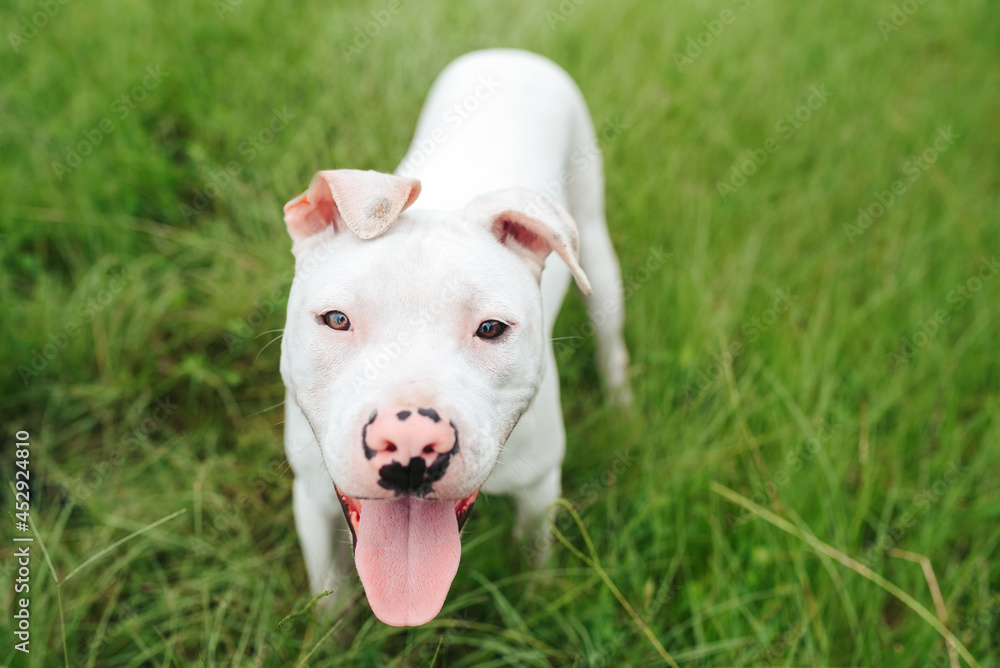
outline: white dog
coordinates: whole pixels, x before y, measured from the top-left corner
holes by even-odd
[[[294,474],[294,515],[313,592],[334,587],[349,567],[334,551],[334,535],[346,519],[353,538],[355,563],[374,614],[385,623],[402,626],[426,623],[440,611],[458,567],[462,526],[479,491],[514,495],[520,530],[541,529],[546,506],[560,495],[565,440],[551,332],[571,275],[585,295],[598,335],[598,355],[606,386],[625,402],[628,355],[621,334],[623,311],[621,275],[605,223],[602,163],[592,123],[580,91],[566,72],[541,56],[511,49],[469,53],[450,64],[434,84],[419,120],[412,146],[395,175],[351,170],[322,171],[284,210],[296,265],[282,344],[281,371],[286,387],[286,452]]]

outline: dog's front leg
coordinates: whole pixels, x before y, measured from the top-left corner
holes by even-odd
[[[550,526],[546,518],[546,510],[551,503],[560,497],[561,491],[561,467],[557,467],[530,486],[516,489],[513,493],[517,515],[517,521],[514,531],[514,538],[522,542],[522,551],[531,561],[533,566],[540,567],[550,556],[553,539]]]
[[[329,590],[336,591],[336,585],[343,580],[349,571],[350,555],[350,538],[346,530],[346,521],[336,495],[336,490],[326,469],[318,443],[305,417],[291,393],[287,393],[285,407],[285,447],[288,461],[295,475],[293,486],[293,507],[295,522],[306,566],[311,591],[314,595]],[[322,606],[329,607],[334,601],[334,595],[322,599]]]
[[[336,593],[337,586],[343,578],[345,567],[341,553],[347,550],[335,549],[334,539],[342,537],[345,521],[342,511],[337,502],[317,493],[314,477],[296,477],[293,486],[293,503],[295,522],[307,570],[311,592],[315,595],[330,590]],[[323,599],[324,608],[333,604],[334,596]]]

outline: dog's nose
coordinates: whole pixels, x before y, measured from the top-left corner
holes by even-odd
[[[395,491],[399,495],[408,493],[421,497],[431,492],[434,484],[444,476],[453,455],[459,450],[457,427],[433,408],[400,406],[383,411],[375,411],[362,431],[362,442],[365,456],[379,476],[378,484],[383,488]]]

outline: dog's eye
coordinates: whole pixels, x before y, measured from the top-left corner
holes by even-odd
[[[480,324],[475,335],[482,339],[495,339],[502,335],[508,326],[507,324],[496,320],[486,320]]]
[[[345,331],[349,330],[351,326],[348,317],[341,311],[334,310],[326,312],[322,316],[322,322],[332,329],[340,331]]]

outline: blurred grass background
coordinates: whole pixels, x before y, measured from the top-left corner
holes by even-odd
[[[283,463],[278,344],[292,262],[279,208],[320,168],[394,169],[406,147],[430,81],[451,58],[485,46],[517,46],[551,56],[578,80],[605,141],[609,224],[630,290],[626,323],[636,400],[631,412],[612,409],[600,392],[581,299],[572,295],[555,330],[569,440],[564,494],[578,509],[604,569],[681,666],[944,666],[950,664],[942,637],[923,618],[868,580],[712,491],[713,481],[735,490],[888,578],[930,610],[936,610],[924,572],[895,549],[927,556],[939,583],[948,625],[982,666],[1000,666],[1000,351],[1000,277],[988,268],[1000,249],[996,200],[1000,183],[1000,8],[985,0],[951,3],[801,3],[761,0],[367,3],[241,0],[57,4],[15,0],[4,14],[6,42],[0,50],[0,265],[4,511],[13,512],[14,432],[31,432],[32,516],[59,578],[127,535],[181,509],[185,512],[114,548],[58,586],[37,549],[32,562],[30,658],[11,649],[13,542],[2,544],[0,663],[35,666],[350,666],[657,665],[663,661],[593,570],[558,543],[547,567],[534,572],[511,536],[512,510],[506,498],[481,498],[466,530],[462,566],[440,619],[424,628],[394,629],[374,621],[357,582],[332,616],[283,618],[308,603],[306,578],[293,525],[290,474]],[[878,214],[877,197],[893,202],[865,228],[857,224],[859,206]],[[662,266],[644,272],[652,248],[670,254]],[[929,159],[940,129],[958,136]],[[584,546],[578,529],[560,522],[573,544]]]

